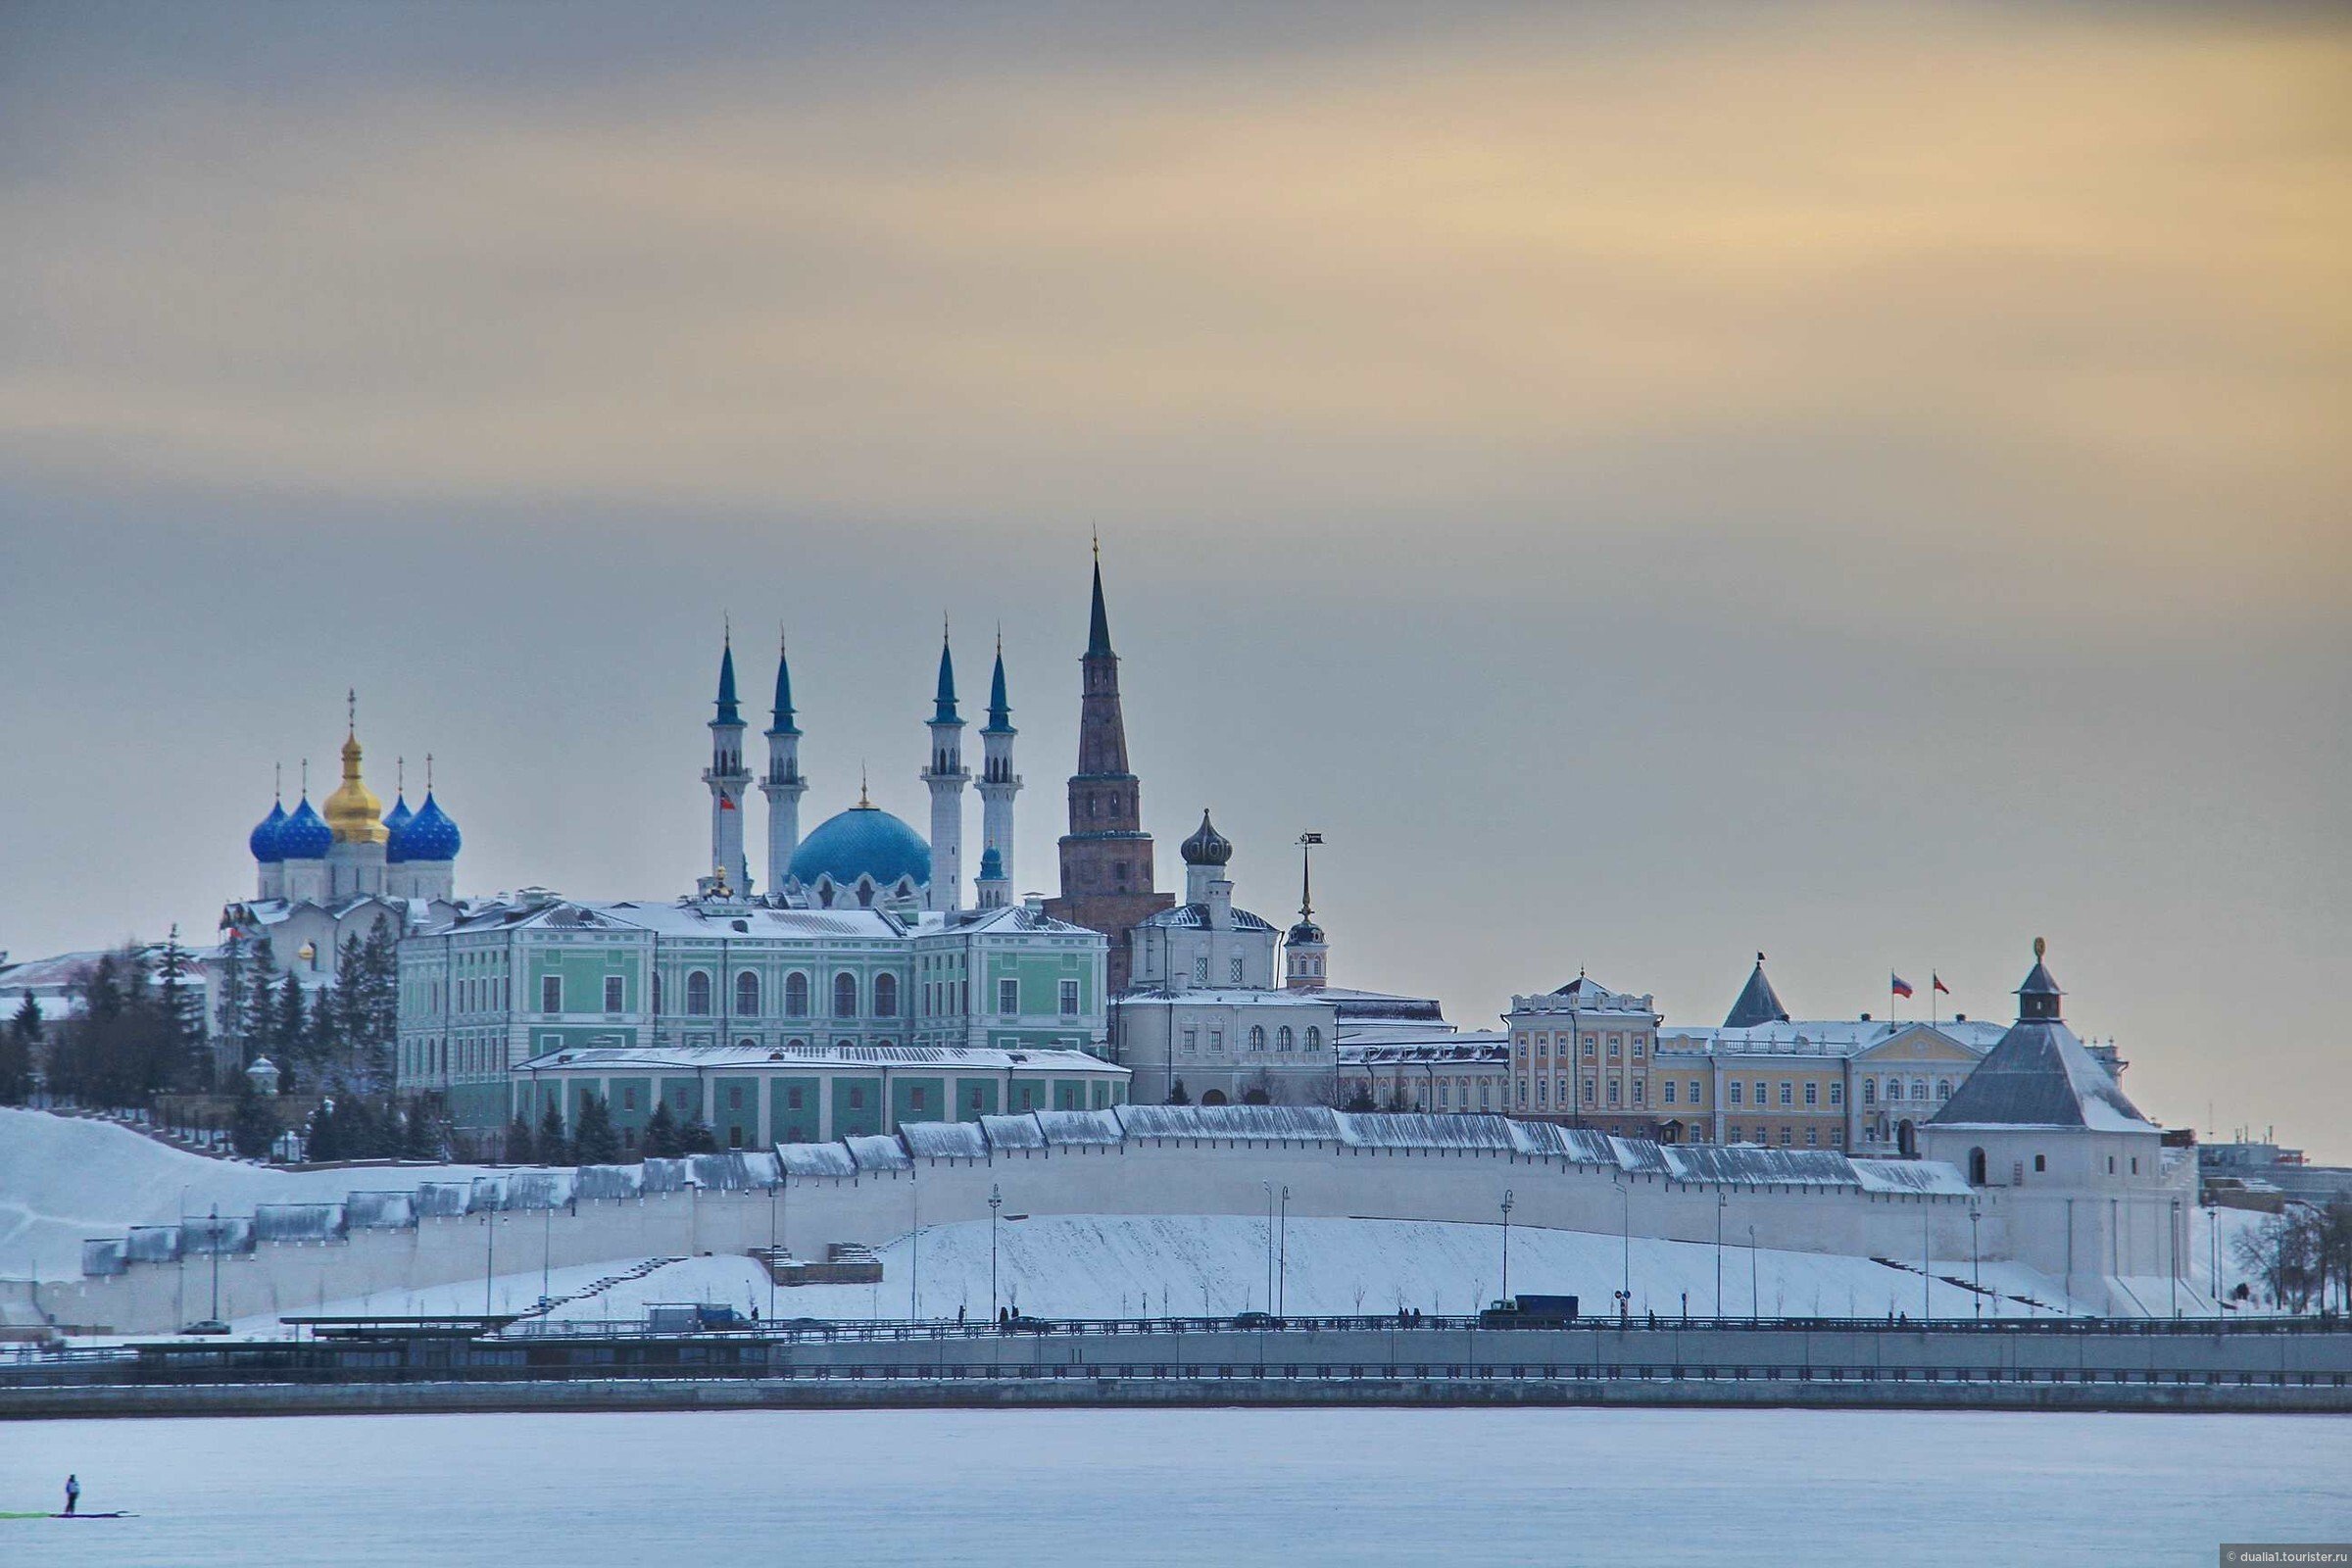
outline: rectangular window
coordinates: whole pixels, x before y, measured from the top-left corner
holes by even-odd
[[[1197,1051],[1197,1037],[1198,1031],[1194,1029],[1187,1029],[1183,1031],[1182,1042],[1182,1050],[1185,1054],[1194,1054]]]
[[[730,1086],[728,1093],[728,1108],[733,1109],[742,1109],[742,1091],[740,1086]]]
[[[1701,1080],[1693,1079],[1689,1081],[1689,1099],[1690,1103],[1697,1104],[1702,1102]]]
[[[1595,1080],[1587,1077],[1583,1084],[1583,1100],[1586,1104],[1593,1104],[1595,1100]]]
[[[918,1111],[925,1108],[925,1089],[920,1086],[912,1086],[909,1093],[909,1101],[910,1108]]]
[[[999,980],[998,991],[998,1009],[1001,1014],[1013,1015],[1019,1013],[1019,985],[1016,979],[1007,978]]]
[[[1812,1082],[1807,1082],[1804,1086],[1804,1102],[1809,1106],[1817,1104],[1818,1101],[1819,1086]]]
[[[1834,1106],[1842,1105],[1842,1083],[1834,1083],[1829,1086],[1829,1103]]]
[[[969,1100],[969,1109],[976,1114],[981,1112],[983,1108],[983,1091],[976,1088],[970,1091]]]
[[[1641,1105],[1644,1103],[1644,1082],[1639,1078],[1632,1082],[1631,1089],[1631,1095],[1632,1104]]]
[[[803,1108],[803,1090],[798,1087],[792,1087],[787,1090],[787,1102],[788,1108],[795,1109]]]
[[[562,1011],[562,980],[560,975],[546,975],[542,980],[541,1010],[546,1013],[558,1013]]]
[[[1663,1082],[1662,1097],[1662,1102],[1666,1104],[1673,1104],[1677,1102],[1677,1083],[1669,1078]]]
[[[1220,1054],[1223,1049],[1223,1038],[1221,1030],[1210,1030],[1209,1035],[1209,1048],[1212,1054]]]
[[[854,1087],[850,1089],[849,1101],[851,1108],[857,1109],[863,1108],[863,1098],[862,1087]]]
[[[604,988],[604,1010],[609,1013],[616,1013],[623,1010],[624,987],[623,977],[616,975],[606,976]]]
[[[1792,1085],[1788,1081],[1782,1081],[1779,1085],[1779,1103],[1785,1106],[1792,1104]]]
[[[1744,1086],[1742,1081],[1737,1080],[1731,1080],[1728,1085],[1729,1094],[1728,1102],[1734,1105],[1740,1105],[1744,1103],[1743,1092]]]
[[[1620,1088],[1618,1080],[1610,1080],[1607,1085],[1607,1102],[1611,1105],[1616,1105],[1619,1102]]]
[[[1077,979],[1063,979],[1058,983],[1059,1015],[1066,1018],[1078,1016],[1080,1009],[1080,985]]]
[[[636,1093],[634,1087],[624,1087],[622,1094],[622,1109],[634,1111],[637,1107]]]
[[[1816,1147],[1818,1143],[1818,1128],[1809,1126],[1806,1130],[1805,1141],[1807,1147]]]

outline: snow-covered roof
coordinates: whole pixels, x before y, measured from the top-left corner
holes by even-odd
[[[858,1172],[909,1170],[913,1161],[896,1135],[854,1135],[841,1141],[847,1146]]]
[[[1077,1051],[943,1046],[820,1044],[777,1047],[705,1046],[577,1047],[540,1054],[519,1065],[520,1072],[709,1071],[749,1068],[824,1067],[945,1067],[956,1069],[1125,1075],[1129,1069]]]
[[[1318,992],[1287,989],[1220,988],[1202,986],[1127,991],[1114,1000],[1119,1006],[1171,1002],[1204,1005],[1225,1005],[1254,1007],[1300,1007],[1330,1010],[1332,1005]]]
[[[1437,999],[1407,996],[1338,987],[1315,987],[1308,993],[1333,1003],[1345,1026],[1385,1020],[1422,1024],[1444,1024],[1443,1005]]]
[[[1506,1035],[1491,1031],[1462,1031],[1436,1033],[1407,1031],[1396,1034],[1376,1033],[1368,1037],[1344,1032],[1337,1048],[1342,1064],[1370,1066],[1507,1063],[1509,1048]]]
[[[1507,1119],[1497,1115],[1404,1112],[1396,1113],[1338,1113],[1341,1142],[1350,1147],[1400,1149],[1518,1152]]]
[[[1209,922],[1208,905],[1196,903],[1177,906],[1157,911],[1136,923],[1139,927],[1176,929],[1206,929]],[[1272,932],[1275,928],[1259,915],[1238,906],[1231,906],[1231,930]]]
[[[1848,1161],[1861,1188],[1866,1192],[1965,1197],[1972,1191],[1961,1171],[1943,1161],[1852,1158]]]
[[[1989,1051],[2004,1031],[2003,1025],[1984,1020],[1947,1020],[1932,1024],[1917,1020],[1824,1019],[1784,1021],[1747,1028],[1690,1026],[1660,1028],[1657,1040],[1657,1054],[1722,1054],[1855,1056],[1912,1030],[1932,1030],[1963,1049],[1981,1054]]]
[[[1042,1110],[1033,1112],[1049,1147],[1117,1147],[1123,1142],[1124,1134],[1119,1120],[1110,1109],[1092,1110]]]
[[[1194,1139],[1234,1141],[1337,1143],[1340,1139],[1339,1113],[1321,1106],[1227,1105],[1216,1106],[1130,1105],[1116,1107],[1116,1114],[1128,1136],[1143,1138]]]
[[[970,1122],[900,1123],[898,1133],[914,1158],[986,1159],[990,1152],[987,1139],[979,1124]]]
[[[1679,1180],[1740,1184],[1852,1188],[1857,1183],[1848,1159],[1835,1152],[1770,1148],[1754,1145],[1664,1145],[1657,1147],[1670,1172]]]
[[[988,1143],[995,1148],[1003,1150],[1043,1150],[1046,1146],[1045,1135],[1033,1112],[1014,1115],[984,1115],[980,1124]]]
[[[2156,1132],[2063,1021],[2055,1018],[2020,1018],[1931,1119],[1929,1125],[1943,1128],[2027,1126],[2076,1128],[2109,1132]]]

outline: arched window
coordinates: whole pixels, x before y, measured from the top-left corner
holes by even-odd
[[[1949,1099],[1952,1093],[1950,1079],[1938,1079],[1936,1083],[1936,1097],[1938,1101],[1944,1101]]]
[[[833,1015],[842,1018],[856,1017],[858,1011],[858,988],[856,976],[847,970],[837,974],[833,984]]]
[[[1900,1079],[1889,1079],[1886,1090],[1886,1098],[1889,1102],[1900,1102],[1903,1099],[1903,1086]]]
[[[898,1013],[898,986],[896,976],[885,973],[875,977],[872,990],[872,1010],[876,1017],[895,1017]]]
[[[785,1010],[788,1016],[805,1017],[809,1013],[809,983],[806,973],[796,971],[787,975],[785,982]]]
[[[1304,1041],[1306,1050],[1312,1052],[1320,1049],[1321,1043],[1321,1034],[1318,1026],[1308,1026],[1305,1031]]]
[[[758,1049],[758,1041],[750,1037],[745,1037],[738,1040],[737,1045],[739,1049],[747,1051],[754,1051]]]
[[[1986,1185],[1986,1154],[1982,1147],[1971,1148],[1968,1157],[1968,1181],[1972,1186],[1981,1187]]]
[[[1862,1081],[1862,1102],[1866,1105],[1873,1105],[1877,1103],[1877,1087],[1876,1080],[1867,1078]]]
[[[759,976],[754,972],[748,970],[739,973],[735,982],[735,1010],[738,1015],[752,1017],[759,1016],[760,1000],[760,986]]]
[[[687,978],[686,1011],[691,1015],[702,1016],[709,1015],[711,1010],[711,978],[708,972],[696,970],[690,972]]]
[[[1292,1052],[1295,1048],[1295,1032],[1290,1026],[1281,1026],[1277,1033],[1277,1049],[1281,1052]]]
[[[1263,1052],[1266,1045],[1266,1031],[1262,1026],[1252,1025],[1249,1033],[1249,1049],[1253,1052]]]

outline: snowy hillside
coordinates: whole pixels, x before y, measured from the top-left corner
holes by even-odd
[[[80,1272],[80,1243],[86,1238],[122,1235],[129,1226],[176,1223],[183,1214],[202,1215],[216,1202],[224,1214],[250,1214],[257,1203],[339,1200],[354,1189],[408,1188],[443,1173],[470,1176],[482,1166],[286,1172],[203,1156],[167,1146],[111,1123],[0,1107],[0,1277],[74,1278]]]

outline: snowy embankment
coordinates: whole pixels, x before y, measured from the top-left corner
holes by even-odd
[[[413,1187],[423,1180],[470,1178],[487,1167],[409,1165],[377,1171],[364,1168],[289,1172],[205,1156],[178,1150],[109,1122],[0,1107],[0,1277],[69,1279],[79,1276],[82,1240],[122,1235],[131,1226],[178,1223],[183,1216],[202,1216],[217,1204],[223,1215],[251,1215],[256,1204],[340,1200],[353,1190]]]
[[[1228,1314],[1268,1307],[1269,1265],[1265,1220],[1234,1216],[1064,1216],[1003,1222],[998,1231],[998,1299],[1028,1313],[1054,1318]],[[903,1236],[878,1251],[885,1268],[880,1285],[771,1288],[763,1268],[746,1256],[707,1256],[675,1261],[558,1308],[559,1321],[635,1323],[653,1302],[709,1302],[784,1318],[905,1319],[913,1306],[926,1318],[985,1318],[990,1310],[989,1224],[972,1222],[925,1228],[918,1241]],[[1273,1270],[1279,1304],[1293,1314],[1465,1313],[1483,1305],[1500,1291],[1501,1234],[1498,1225],[1301,1218],[1278,1233]],[[1761,1250],[1727,1245],[1722,1253],[1722,1308],[1728,1314],[1920,1315],[1928,1302],[1916,1265],[1893,1267],[1865,1258]],[[1610,1313],[1626,1272],[1628,1248],[1616,1235],[1512,1228],[1511,1290],[1579,1295],[1590,1312]],[[1714,1312],[1717,1255],[1713,1246],[1636,1239],[1630,1247],[1634,1313],[1679,1314]],[[440,1314],[528,1310],[544,1290],[541,1272],[528,1269],[492,1279],[323,1302],[323,1313]],[[2013,1263],[1983,1265],[1985,1315],[2047,1315],[2064,1302],[2057,1283]],[[1932,1305],[1936,1316],[1971,1316],[1977,1297],[1940,1277],[1971,1278],[1970,1263],[1938,1259]],[[570,1296],[642,1260],[625,1259],[547,1274],[548,1295]],[[238,1323],[240,1333],[283,1333],[272,1318]]]

